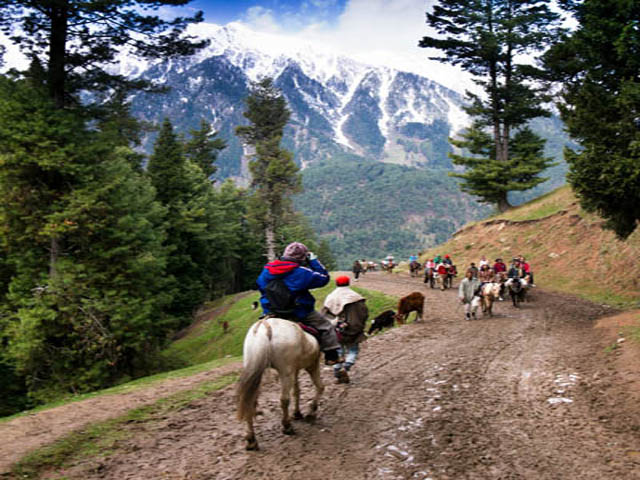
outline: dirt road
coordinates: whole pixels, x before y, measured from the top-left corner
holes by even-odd
[[[242,439],[243,427],[234,418],[233,387],[223,389],[170,416],[146,423],[126,425],[131,435],[105,456],[94,458],[52,474],[52,478],[97,479],[429,479],[640,479],[640,409],[637,387],[640,362],[621,373],[619,355],[605,352],[601,333],[593,325],[597,318],[610,313],[606,308],[563,295],[536,290],[534,301],[516,310],[506,301],[494,306],[495,317],[464,321],[454,292],[426,289],[419,279],[375,273],[366,275],[358,285],[397,295],[421,290],[427,297],[425,322],[396,328],[368,340],[355,367],[350,385],[334,385],[329,368],[323,374],[327,387],[316,424],[296,423],[296,436],[286,436],[280,433],[278,385],[273,375],[267,377],[259,403],[264,413],[257,419],[256,430],[261,447],[260,452],[245,452]],[[303,395],[308,401],[312,391],[308,378],[303,378]]]

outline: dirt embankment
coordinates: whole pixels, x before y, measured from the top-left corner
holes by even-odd
[[[636,230],[626,241],[621,241],[610,231],[601,229],[604,220],[594,215],[587,214],[581,210],[575,197],[567,187],[542,198],[519,208],[501,218],[495,218],[465,226],[453,235],[452,239],[443,245],[428,250],[420,257],[425,260],[439,254],[450,254],[461,271],[485,255],[492,262],[500,256],[507,264],[515,255],[525,255],[536,275],[536,282],[558,291],[571,292],[604,303],[622,304],[640,309],[640,228]]]
[[[327,387],[316,424],[296,423],[296,436],[281,434],[278,383],[271,374],[265,381],[260,399],[261,414],[255,426],[262,451],[245,452],[242,426],[235,420],[233,387],[229,387],[197,401],[185,409],[147,423],[125,425],[128,436],[107,454],[84,460],[52,474],[50,478],[89,479],[245,479],[249,478],[308,479],[346,478],[361,479],[565,479],[640,478],[640,364],[626,341],[618,344],[620,326],[610,317],[615,311],[573,297],[536,290],[533,301],[516,310],[506,302],[497,303],[494,317],[465,322],[454,291],[428,290],[419,279],[378,273],[366,275],[358,285],[396,295],[422,290],[427,298],[425,322],[394,329],[367,340],[348,385],[334,385],[328,368],[322,373]],[[303,398],[309,400],[313,391],[306,375],[302,375]],[[604,350],[615,342],[620,348]]]

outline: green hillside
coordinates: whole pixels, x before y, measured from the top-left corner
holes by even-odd
[[[303,177],[304,193],[298,195],[295,201],[296,208],[309,217],[313,227],[320,236],[328,240],[341,268],[348,268],[355,258],[380,259],[389,254],[401,258],[417,252],[421,247],[435,245],[448,239],[453,232],[469,221],[484,217],[490,212],[490,207],[478,204],[472,197],[460,193],[456,181],[447,175],[447,170],[425,170],[398,165],[363,161],[329,160],[321,164],[312,165],[305,169]]]

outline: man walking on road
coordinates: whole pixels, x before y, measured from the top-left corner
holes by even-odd
[[[348,276],[338,276],[336,280],[336,289],[326,297],[322,313],[329,314],[336,318],[337,323],[336,327],[341,337],[340,341],[341,345],[339,355],[345,357],[344,363],[334,365],[334,374],[337,383],[349,383],[348,372],[355,363],[359,350],[359,344],[365,340],[364,330],[368,315],[368,309],[366,305],[366,299],[356,292],[349,288],[350,280]]]
[[[464,305],[465,313],[465,319],[467,320],[476,319],[476,313],[477,309],[480,304],[480,298],[476,294],[477,289],[480,287],[480,283],[478,279],[474,277],[471,268],[466,271],[465,277],[459,285],[459,295],[458,295],[460,302]]]

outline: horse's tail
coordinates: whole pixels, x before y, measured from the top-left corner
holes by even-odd
[[[257,399],[263,374],[270,364],[270,342],[272,334],[271,326],[264,321],[260,321],[249,330],[245,339],[243,355],[244,359],[244,366],[243,371],[237,385],[237,393],[238,405],[237,416],[239,420],[250,420],[255,416]]]

